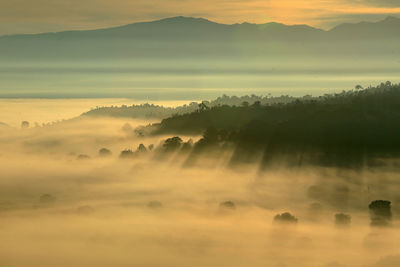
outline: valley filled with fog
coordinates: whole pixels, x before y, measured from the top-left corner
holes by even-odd
[[[400,258],[397,246],[400,235],[398,230],[400,209],[398,160],[394,158],[384,159],[387,164],[358,168],[350,168],[305,164],[298,167],[279,165],[269,168],[260,168],[261,158],[231,166],[235,147],[227,145],[222,150],[210,149],[196,155],[195,164],[186,164],[195,151],[195,144],[204,137],[200,134],[177,134],[143,135],[134,129],[140,126],[159,123],[160,119],[146,119],[99,116],[77,116],[71,113],[69,100],[57,100],[59,118],[49,117],[49,120],[71,119],[46,125],[33,125],[34,120],[40,121],[41,116],[31,116],[28,123],[16,126],[19,117],[9,121],[11,126],[0,126],[0,261],[1,266],[256,266],[291,267],[386,267],[399,265]],[[380,199],[391,201],[391,213],[384,225],[375,226],[373,211],[369,206],[372,201]],[[130,102],[126,100],[111,102],[101,100],[98,105],[121,105]],[[52,106],[48,105],[46,112],[52,112]],[[29,106],[29,111],[35,115],[35,109]],[[28,114],[21,106],[21,113]]]

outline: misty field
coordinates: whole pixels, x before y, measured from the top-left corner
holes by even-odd
[[[393,168],[371,168],[359,170],[305,166],[301,168],[276,168],[262,172],[257,164],[246,164],[234,169],[227,166],[233,151],[215,155],[211,152],[194,166],[185,167],[185,154],[174,153],[159,156],[157,150],[169,136],[139,137],[129,130],[154,121],[108,118],[79,118],[49,126],[21,128],[0,127],[0,266],[207,266],[340,267],[344,266],[389,267],[400,265],[397,245],[400,237],[398,216],[400,209],[398,192],[400,188],[400,174]],[[375,199],[391,200],[393,216],[390,227],[372,227],[368,205]],[[141,143],[147,149],[142,153],[136,153],[131,157],[121,158],[121,151],[136,150]],[[275,216],[287,212],[293,216],[288,219],[274,220]],[[200,136],[180,136],[184,140],[198,140]]]

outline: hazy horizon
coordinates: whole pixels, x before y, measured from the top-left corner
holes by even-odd
[[[374,23],[345,24],[328,32],[306,27],[269,24],[264,27],[253,25],[222,25],[202,20],[178,17],[156,22],[135,24],[109,29],[26,36],[12,36],[0,38],[0,47],[4,52],[0,57],[0,97],[16,98],[100,98],[112,97],[157,100],[213,99],[223,94],[235,95],[254,94],[287,94],[297,96],[308,94],[317,95],[351,89],[358,84],[365,87],[387,81],[397,82],[400,69],[399,29],[400,19],[393,17]]]

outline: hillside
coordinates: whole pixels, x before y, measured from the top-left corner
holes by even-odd
[[[201,104],[204,104],[203,108],[209,108],[223,105],[236,106],[241,106],[243,103],[251,105],[257,102],[264,105],[269,105],[279,103],[289,103],[294,101],[297,99],[311,99],[312,97],[307,95],[301,98],[297,97],[285,96],[276,97],[268,96],[257,96],[253,94],[249,96],[247,95],[241,97],[224,95],[214,100],[210,101],[193,102],[181,106],[173,107],[166,107],[147,103],[145,104],[127,106],[125,105],[121,106],[103,107],[97,107],[89,111],[82,114],[82,116],[97,117],[108,117],[131,118],[162,119],[170,117],[174,115],[180,115],[194,112],[201,108]]]
[[[256,103],[252,105],[239,107],[226,105],[164,119],[160,124],[156,124],[149,128],[139,129],[142,133],[149,131],[153,134],[170,134],[174,135],[185,134],[200,134],[206,131],[205,138],[199,142],[203,146],[208,143],[212,148],[226,142],[235,144],[236,149],[241,152],[236,155],[238,159],[261,151],[265,153],[265,161],[280,155],[307,155],[320,161],[348,163],[354,161],[360,164],[369,158],[373,159],[383,157],[400,155],[400,85],[388,82],[379,86],[357,91],[349,91],[316,99],[302,101],[298,100],[287,104],[277,104],[266,106]]]

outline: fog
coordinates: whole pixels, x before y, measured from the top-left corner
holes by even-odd
[[[343,266],[378,267],[397,266],[400,262],[397,245],[400,237],[398,216],[400,209],[398,193],[400,186],[399,174],[389,169],[350,170],[309,167],[294,170],[280,169],[261,171],[256,164],[243,166],[233,169],[228,167],[230,153],[223,155],[210,154],[190,167],[184,167],[186,155],[170,154],[157,157],[157,149],[132,158],[123,159],[119,157],[121,151],[127,149],[135,151],[139,144],[159,146],[167,136],[140,138],[132,131],[135,127],[154,122],[124,119],[80,118],[43,127],[13,128],[0,128],[0,237],[0,265],[5,266],[220,266],[339,267]],[[368,204],[375,199],[392,200],[393,219],[390,227],[370,227]],[[350,225],[335,225],[335,216],[338,212],[352,216]],[[274,221],[275,215],[289,212],[297,219],[297,223]],[[98,152],[101,148],[108,148],[113,154],[101,157]],[[185,142],[190,138],[197,140],[198,136],[180,136]]]
[[[19,127],[22,121],[28,121],[32,125],[38,124],[40,126],[44,124],[52,123],[57,121],[70,119],[76,117],[89,110],[96,107],[128,105],[137,104],[142,104],[143,100],[139,100],[124,98],[83,98],[61,99],[31,98],[4,98],[0,100],[0,123],[4,123],[10,126]],[[175,106],[183,104],[187,104],[187,101],[152,101],[152,103],[162,105],[167,107],[171,106]]]
[[[0,97],[27,98],[31,97],[40,98],[91,98],[128,97],[143,100],[173,100],[214,99],[222,94],[235,95],[255,94],[260,95],[271,94],[275,96],[283,95],[302,96],[307,94],[318,95],[346,90],[360,84],[365,87],[388,80],[398,82],[399,63],[397,54],[375,56],[370,52],[367,57],[348,55],[344,56],[336,54],[316,57],[297,55],[277,56],[273,55],[263,56],[258,55],[251,57],[220,58],[216,56],[211,58],[196,57],[165,59],[146,59],[81,60],[69,61],[65,60],[53,61],[30,61],[26,60],[21,62],[7,61],[0,63],[1,92]]]

